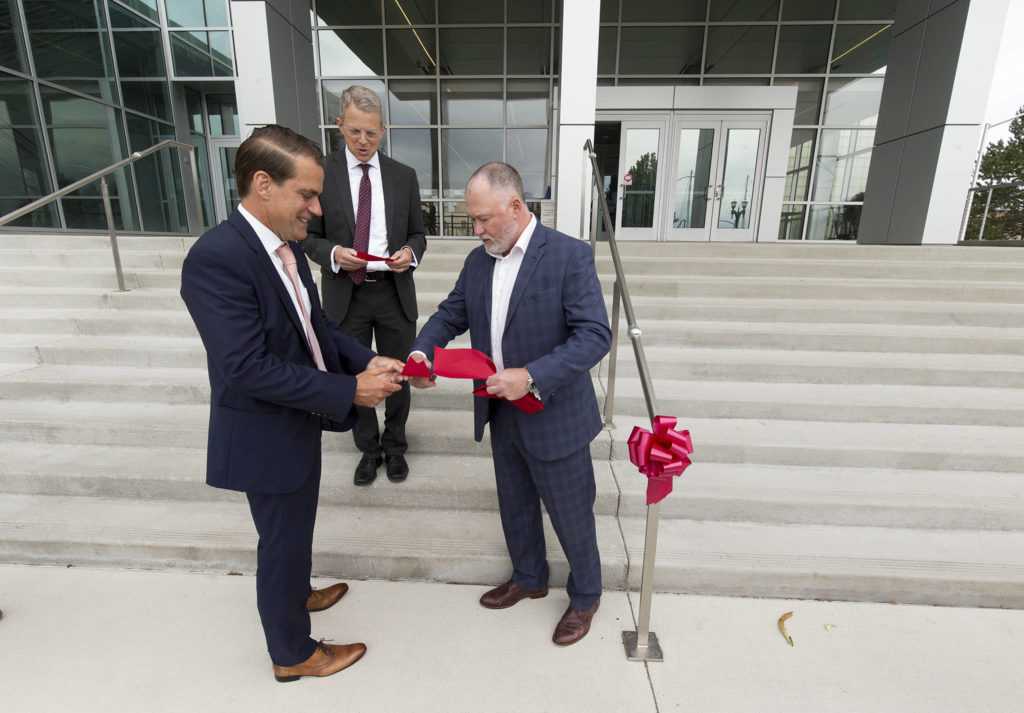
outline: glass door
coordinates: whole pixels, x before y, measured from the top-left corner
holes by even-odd
[[[656,121],[622,121],[619,160],[619,173],[615,178],[618,189],[618,207],[615,218],[615,233],[618,240],[657,240],[660,227],[661,199],[659,185],[659,174],[664,172],[658,157],[662,156],[666,122]]]
[[[234,161],[240,141],[235,137],[216,137],[209,140],[212,155],[211,168],[211,178],[215,188],[213,194],[217,218],[218,221],[225,220],[239,201],[234,172]]]

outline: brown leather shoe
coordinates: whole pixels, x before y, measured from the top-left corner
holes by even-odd
[[[600,604],[600,600],[589,609],[584,611],[574,609],[570,606],[563,615],[556,628],[553,637],[554,644],[565,646],[575,643],[584,637],[589,631],[592,619]]]
[[[302,663],[292,666],[273,666],[275,678],[278,682],[288,682],[296,680],[302,676],[315,676],[319,677],[331,675],[350,666],[360,659],[366,653],[366,646],[362,643],[343,645],[327,644],[320,640],[312,656]]]
[[[321,590],[313,588],[307,600],[307,610],[311,612],[316,612],[325,610],[331,607],[346,594],[349,588],[346,583],[339,583]]]
[[[501,609],[510,607],[525,598],[537,599],[545,597],[548,593],[548,588],[544,587],[540,589],[532,590],[519,587],[512,579],[505,583],[487,592],[480,598],[480,604],[486,608],[493,609]]]

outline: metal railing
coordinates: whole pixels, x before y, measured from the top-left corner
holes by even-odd
[[[989,212],[992,198],[993,191],[997,189],[1010,188],[1020,188],[1024,187],[1024,182],[1010,182],[1004,183],[987,185],[975,186],[970,189],[971,197],[975,193],[987,192],[986,200],[981,219],[977,240],[983,240],[983,235]],[[966,224],[964,227],[966,233]]]
[[[156,152],[170,146],[189,152],[187,163],[191,165],[192,181],[192,190],[195,200],[196,215],[199,216],[195,224],[198,229],[201,220],[202,210],[198,188],[199,184],[193,145],[168,139],[140,152],[134,152],[129,157],[91,174],[61,189],[0,217],[0,227],[5,225],[52,202],[78,190],[96,180],[101,180],[101,193],[111,244],[119,291],[126,291],[123,272],[106,176]]]
[[[630,297],[609,211],[601,189],[602,178],[592,142],[588,139],[582,147],[591,165],[591,196],[595,205],[599,204],[608,235],[608,243],[615,271],[611,320],[612,338],[609,360],[604,416],[605,427],[613,425],[614,395],[620,302],[625,313],[629,337],[632,344],[652,428],[658,410],[656,397],[642,342],[642,331],[638,326]],[[660,502],[648,506],[639,610],[636,631],[623,631],[623,642],[629,661],[662,661],[663,655],[655,633],[650,631],[650,613],[660,508]],[[598,221],[596,214],[591,231],[591,243],[596,255]],[[586,195],[584,191],[582,215],[585,215]]]
[[[959,234],[959,240],[964,240],[965,238],[975,193],[988,190],[988,199],[985,210],[986,217],[991,197],[991,189],[1014,186],[1019,184],[1006,184],[978,187],[977,183],[981,170],[982,163],[987,146],[987,139],[990,129],[1024,117],[1024,111],[1012,117],[998,122],[985,124],[976,159],[969,190],[962,217]],[[981,229],[984,229],[985,218],[983,217]],[[978,240],[982,239],[980,231]]]

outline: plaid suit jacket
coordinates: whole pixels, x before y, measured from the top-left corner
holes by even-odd
[[[609,322],[590,244],[537,224],[522,263],[511,296],[501,345],[505,368],[526,367],[540,391],[544,409],[532,415],[516,411],[519,427],[528,451],[541,461],[561,459],[585,447],[601,431],[602,423],[589,371],[609,351],[611,340]],[[495,261],[481,246],[469,253],[453,290],[424,326],[412,347],[433,359],[434,346],[445,346],[450,340],[469,329],[472,347],[490,355],[491,282]],[[475,439],[480,442],[488,416],[490,398],[474,398]]]

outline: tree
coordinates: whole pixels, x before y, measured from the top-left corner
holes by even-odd
[[[988,146],[982,158],[977,188],[1008,183],[1024,183],[1024,116],[1019,116],[1010,123],[1011,138],[1006,141],[1000,140]],[[1005,239],[1020,240],[1024,234],[1024,185],[1016,187],[994,189],[985,223],[983,239]],[[977,239],[988,194],[987,190],[978,190],[975,194],[965,239]],[[1022,106],[1019,113],[1024,113]]]

